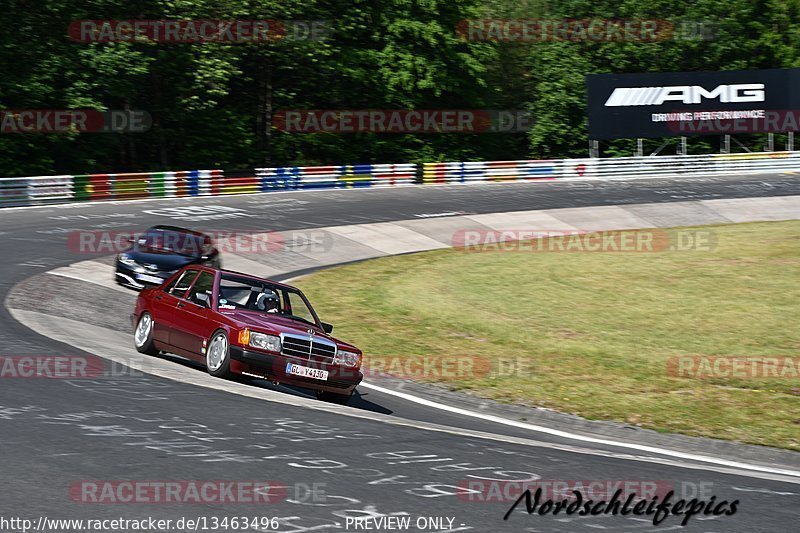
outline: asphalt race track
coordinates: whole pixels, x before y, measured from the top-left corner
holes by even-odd
[[[3,515],[27,518],[99,519],[118,518],[278,517],[281,532],[357,530],[347,518],[376,517],[446,518],[443,523],[426,523],[415,531],[670,531],[793,531],[800,499],[800,478],[776,471],[800,469],[797,454],[674,436],[653,435],[623,426],[607,425],[610,437],[636,431],[638,440],[695,450],[724,459],[730,456],[765,468],[752,470],[577,441],[436,410],[372,389],[362,389],[350,408],[337,408],[261,383],[251,385],[213,380],[197,369],[197,385],[134,372],[93,380],[3,378],[0,388],[0,438],[4,484],[0,496]],[[135,295],[112,290],[80,293],[78,284],[49,284],[41,273],[88,258],[67,247],[67,237],[78,230],[111,230],[165,223],[191,226],[212,224],[216,229],[276,231],[465,214],[629,204],[800,195],[800,179],[792,175],[778,175],[595,182],[523,183],[336,191],[309,191],[246,196],[91,204],[0,211],[0,237],[5,245],[0,265],[0,294],[5,302],[15,284],[21,283],[40,311],[51,316],[71,316],[70,305],[76,306],[74,336],[81,337],[80,316],[93,317],[83,326],[87,335],[97,321],[106,320],[111,344],[125,340],[124,315]],[[674,489],[678,497],[740,501],[735,516],[694,516],[683,529],[679,517],[669,517],[656,527],[649,516],[528,516],[521,507],[504,522],[503,517],[513,501],[483,501],[485,494],[471,495],[463,487],[493,487],[515,479],[521,482],[540,480],[623,482]],[[158,480],[270,481],[270,504],[91,503],[85,489],[93,483]],[[80,355],[76,349],[37,334],[14,320],[3,305],[0,357],[35,355]],[[520,417],[523,412],[466,399],[462,405],[507,417]],[[174,207],[218,206],[219,218],[200,220]],[[444,402],[456,401],[452,395],[428,387],[403,389]],[[551,422],[579,429],[581,422],[547,414]],[[164,365],[187,366],[178,361],[164,361]]]

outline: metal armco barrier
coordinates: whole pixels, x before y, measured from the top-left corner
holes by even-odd
[[[418,171],[423,184],[465,183],[491,181],[563,180],[611,179],[619,178],[756,173],[774,173],[800,170],[800,152],[761,152],[757,153],[720,154],[685,156],[632,157],[627,158],[425,163],[421,165],[411,164],[376,164],[335,166],[259,168],[252,171],[226,172],[219,170],[199,170],[114,174],[96,174],[9,178],[0,178],[0,207],[30,206],[87,201],[228,195],[300,189],[385,187],[419,183]]]
[[[482,181],[524,180],[539,179],[555,179],[560,176],[561,168],[561,161],[553,160],[530,160],[526,161],[463,162],[429,163],[423,163],[423,183],[434,183]]]
[[[413,183],[416,178],[417,164],[366,164],[364,165],[308,167],[284,167],[256,169],[257,174],[261,179],[261,191],[266,192],[275,190],[298,189],[375,187],[390,186]]]
[[[689,156],[667,156],[649,157],[568,159],[560,160],[526,160],[518,161],[423,163],[423,182],[427,184],[444,183],[461,183],[481,181],[492,181],[594,179],[716,174],[759,173],[782,172],[800,170],[800,152],[764,152],[760,153],[716,154]]]

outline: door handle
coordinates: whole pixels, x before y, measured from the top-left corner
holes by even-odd
[[[163,297],[159,295],[160,296],[155,296],[155,299],[158,300],[162,300],[163,298]]]
[[[184,308],[185,306],[185,304],[181,302],[180,301],[177,305],[177,308]]]

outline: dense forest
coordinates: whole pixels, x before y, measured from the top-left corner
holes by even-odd
[[[585,75],[591,73],[800,67],[800,0],[414,0],[2,0],[0,47],[0,109],[145,110],[151,120],[148,131],[116,133],[17,133],[4,130],[0,135],[0,176],[201,168],[246,169],[254,166],[336,164],[572,157],[587,155]],[[528,111],[535,120],[529,130],[512,133],[295,133],[276,127],[275,118],[288,110],[478,109]],[[166,42],[156,39],[82,39],[75,26],[86,20],[283,20],[274,36],[257,41]],[[651,20],[668,29],[654,39],[596,39],[534,34],[523,40],[489,32],[478,38],[469,31],[469,21],[488,19],[569,20],[600,19]],[[603,156],[630,155],[635,142],[619,140],[602,144]],[[714,138],[692,139],[690,152],[715,151]],[[661,140],[648,140],[648,147],[658,145]],[[763,142],[755,137],[744,142]]]

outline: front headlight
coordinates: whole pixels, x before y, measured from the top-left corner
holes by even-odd
[[[343,364],[348,367],[355,368],[360,367],[361,361],[361,355],[357,353],[339,349],[334,359],[334,364]]]
[[[119,256],[119,261],[123,264],[131,267],[135,267],[139,265],[133,260],[131,256],[126,253],[121,253]]]
[[[250,332],[249,339],[249,346],[260,349],[276,352],[280,352],[282,347],[281,342],[279,337],[255,332]]]

